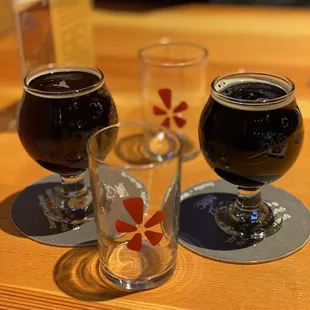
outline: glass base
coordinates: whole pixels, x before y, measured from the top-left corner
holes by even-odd
[[[173,276],[176,266],[176,264],[172,265],[169,269],[164,272],[160,274],[155,276],[142,279],[138,279],[134,280],[123,279],[113,276],[107,269],[101,261],[99,269],[100,274],[103,279],[111,286],[115,288],[127,291],[139,291],[151,289],[159,286],[163,284],[167,281]]]
[[[120,139],[115,149],[117,156],[122,160],[130,164],[141,165],[145,165],[153,163],[158,161],[158,156],[164,156],[176,146],[172,145],[167,145],[160,140],[160,135],[153,137],[153,141],[147,141],[147,145],[156,150],[152,152],[149,148],[145,146],[145,136],[141,134],[136,134]],[[183,135],[178,135],[182,145],[182,160],[183,162],[191,160],[198,156],[201,150],[187,137]],[[146,137],[150,138],[149,136]]]
[[[94,219],[94,213],[92,205],[92,196],[90,191],[88,188],[85,192],[79,195],[72,197],[66,197],[62,195],[56,191],[55,195],[55,199],[45,208],[45,215],[52,220],[56,222],[66,223],[67,224],[76,225],[88,222]]]
[[[248,211],[247,213],[241,212],[238,209],[235,202],[227,203],[219,207],[215,217],[216,222],[221,229],[225,232],[231,235],[240,237],[245,239],[260,240],[270,236],[274,234],[281,228],[282,224],[282,216],[274,210],[275,208],[268,206],[264,201],[262,207],[258,210]]]
[[[182,161],[185,162],[193,159],[199,155],[200,151],[201,150],[197,147],[195,145],[190,139],[184,135],[178,134],[179,137],[182,145]]]

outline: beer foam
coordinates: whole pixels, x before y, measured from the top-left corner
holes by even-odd
[[[228,76],[222,77],[215,80],[212,85],[211,94],[212,98],[219,103],[228,107],[234,109],[249,111],[262,111],[278,109],[283,107],[291,103],[294,99],[294,85],[289,80],[275,76],[264,74],[244,73],[239,74],[235,74]],[[285,91],[286,95],[276,98],[272,99],[263,98],[259,98],[255,100],[249,100],[239,99],[227,96],[222,92],[227,88],[237,84],[244,84],[246,83],[258,83],[267,84],[281,89]]]
[[[69,68],[53,68],[40,71],[28,76],[25,80],[24,90],[35,96],[40,97],[52,99],[57,99],[72,98],[82,96],[90,93],[98,89],[104,85],[104,80],[99,70],[88,68],[76,67],[72,68],[68,67]],[[62,86],[59,91],[44,91],[33,88],[29,86],[33,80],[45,75],[57,73],[64,73],[66,72],[71,73],[78,72],[83,72],[91,74],[97,76],[99,80],[93,86],[89,86],[79,90],[73,90],[68,88],[66,81],[62,81],[58,86]]]

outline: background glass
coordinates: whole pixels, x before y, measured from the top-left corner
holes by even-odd
[[[152,45],[139,51],[139,56],[141,68],[141,97],[143,117],[145,121],[162,125],[166,127],[171,128],[177,132],[182,142],[182,156],[183,160],[188,160],[196,156],[199,152],[199,146],[197,134],[197,124],[199,120],[199,116],[202,109],[205,97],[206,77],[207,51],[202,47],[193,44],[173,42],[166,42]]]
[[[67,1],[53,0],[32,0],[28,1],[22,0],[11,0],[12,4],[16,26],[16,33],[22,76],[24,77],[37,68],[44,65],[54,63],[58,66],[68,67],[73,63],[79,66],[90,67],[94,65],[94,56],[92,34],[92,24],[91,20],[92,8],[92,0],[71,0]]]
[[[84,173],[88,166],[86,146],[89,136],[97,130],[118,122],[114,101],[104,83],[103,75],[100,70],[87,68],[53,68],[33,72],[25,79],[23,96],[18,107],[17,128],[20,139],[25,149],[32,158],[43,167],[53,172],[60,174],[62,182],[56,197],[56,201],[48,211],[46,215],[53,220],[73,224],[81,223],[93,219],[93,209],[91,203],[92,199],[90,191],[84,182]]]
[[[260,73],[240,73],[219,78],[213,81],[211,88],[211,95],[201,115],[199,126],[199,136],[201,149],[207,162],[220,177],[229,182],[236,185],[238,189],[238,198],[235,202],[226,201],[219,209],[216,215],[216,221],[223,230],[230,234],[253,239],[260,239],[273,234],[280,229],[283,218],[261,200],[260,187],[277,180],[289,170],[296,160],[302,147],[303,137],[303,120],[295,99],[295,88],[293,83],[288,79]]]
[[[143,290],[157,286],[166,281],[174,272],[176,261],[178,242],[180,191],[180,157],[181,144],[176,133],[164,127],[142,123],[121,123],[104,129],[93,135],[88,142],[89,166],[96,216],[98,235],[98,244],[101,263],[101,271],[106,279],[111,283],[129,290]],[[119,148],[124,146],[124,141],[136,135],[143,135],[145,144],[140,148],[140,157],[144,163],[140,165],[119,158]]]

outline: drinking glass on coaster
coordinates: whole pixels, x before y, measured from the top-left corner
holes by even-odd
[[[84,173],[88,166],[86,146],[89,136],[100,129],[116,123],[118,119],[114,101],[105,84],[102,72],[98,69],[75,67],[69,68],[54,68],[41,70],[30,73],[25,79],[23,96],[19,104],[17,119],[17,129],[22,145],[30,156],[45,169],[60,174],[61,183],[56,194],[56,202],[45,211],[46,215],[54,221],[72,224],[79,224],[93,219],[92,197],[90,191],[84,182]]]
[[[267,237],[275,233],[281,228],[282,218],[279,213],[273,212],[273,207],[266,204],[261,198],[260,189],[264,184],[271,183],[283,176],[292,166],[299,155],[302,145],[304,132],[303,127],[303,120],[295,98],[295,86],[289,79],[261,73],[239,73],[218,78],[214,80],[211,86],[211,95],[202,112],[199,124],[199,137],[201,150],[208,164],[221,178],[237,186],[238,192],[238,197],[236,201],[228,201],[219,207],[215,216],[216,221],[220,228],[229,234],[245,238],[260,239]]]
[[[161,125],[176,131],[180,138],[182,143],[182,158],[184,161],[192,159],[199,154],[199,144],[197,136],[197,124],[199,120],[199,115],[202,110],[205,96],[207,53],[206,49],[200,46],[188,43],[170,42],[161,42],[144,48],[139,51],[139,56],[141,68],[141,101],[143,117],[145,121]]]
[[[162,126],[142,123],[122,123],[110,126],[97,132],[90,138],[88,143],[89,169],[95,208],[100,259],[100,272],[107,281],[114,286],[133,291],[153,288],[167,281],[172,275],[175,270],[178,242],[180,191],[181,144],[177,135],[171,130]],[[143,149],[140,154],[139,160],[134,160],[130,149],[124,149],[121,158],[119,154],[121,143],[133,135],[143,135],[144,139]]]

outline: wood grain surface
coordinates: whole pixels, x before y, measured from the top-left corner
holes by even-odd
[[[120,293],[108,287],[98,276],[95,271],[98,265],[98,256],[95,248],[80,249],[49,247],[27,239],[16,230],[10,220],[11,205],[18,192],[37,179],[50,174],[29,157],[23,149],[16,133],[8,124],[22,91],[16,39],[13,33],[0,38],[0,122],[5,125],[0,127],[0,161],[1,165],[0,196],[0,309],[101,309],[130,310],[233,309],[310,309],[310,244],[290,257],[270,263],[255,265],[239,265],[221,263],[197,256],[180,246],[177,269],[173,278],[162,286],[153,290],[131,294]],[[276,185],[288,190],[310,206],[310,166],[309,162],[310,140],[310,88],[307,84],[310,74],[310,11],[292,9],[205,6],[191,5],[138,13],[99,11],[93,12],[95,47],[98,67],[104,71],[108,86],[115,97],[121,120],[140,119],[139,98],[139,69],[137,57],[137,50],[164,37],[196,43],[206,47],[209,51],[208,74],[208,83],[218,75],[237,71],[241,69],[269,72],[288,76],[295,82],[298,102],[305,119],[305,141],[302,152],[296,164]],[[184,164],[182,185],[183,189],[202,181],[217,178],[200,156],[194,160]]]

